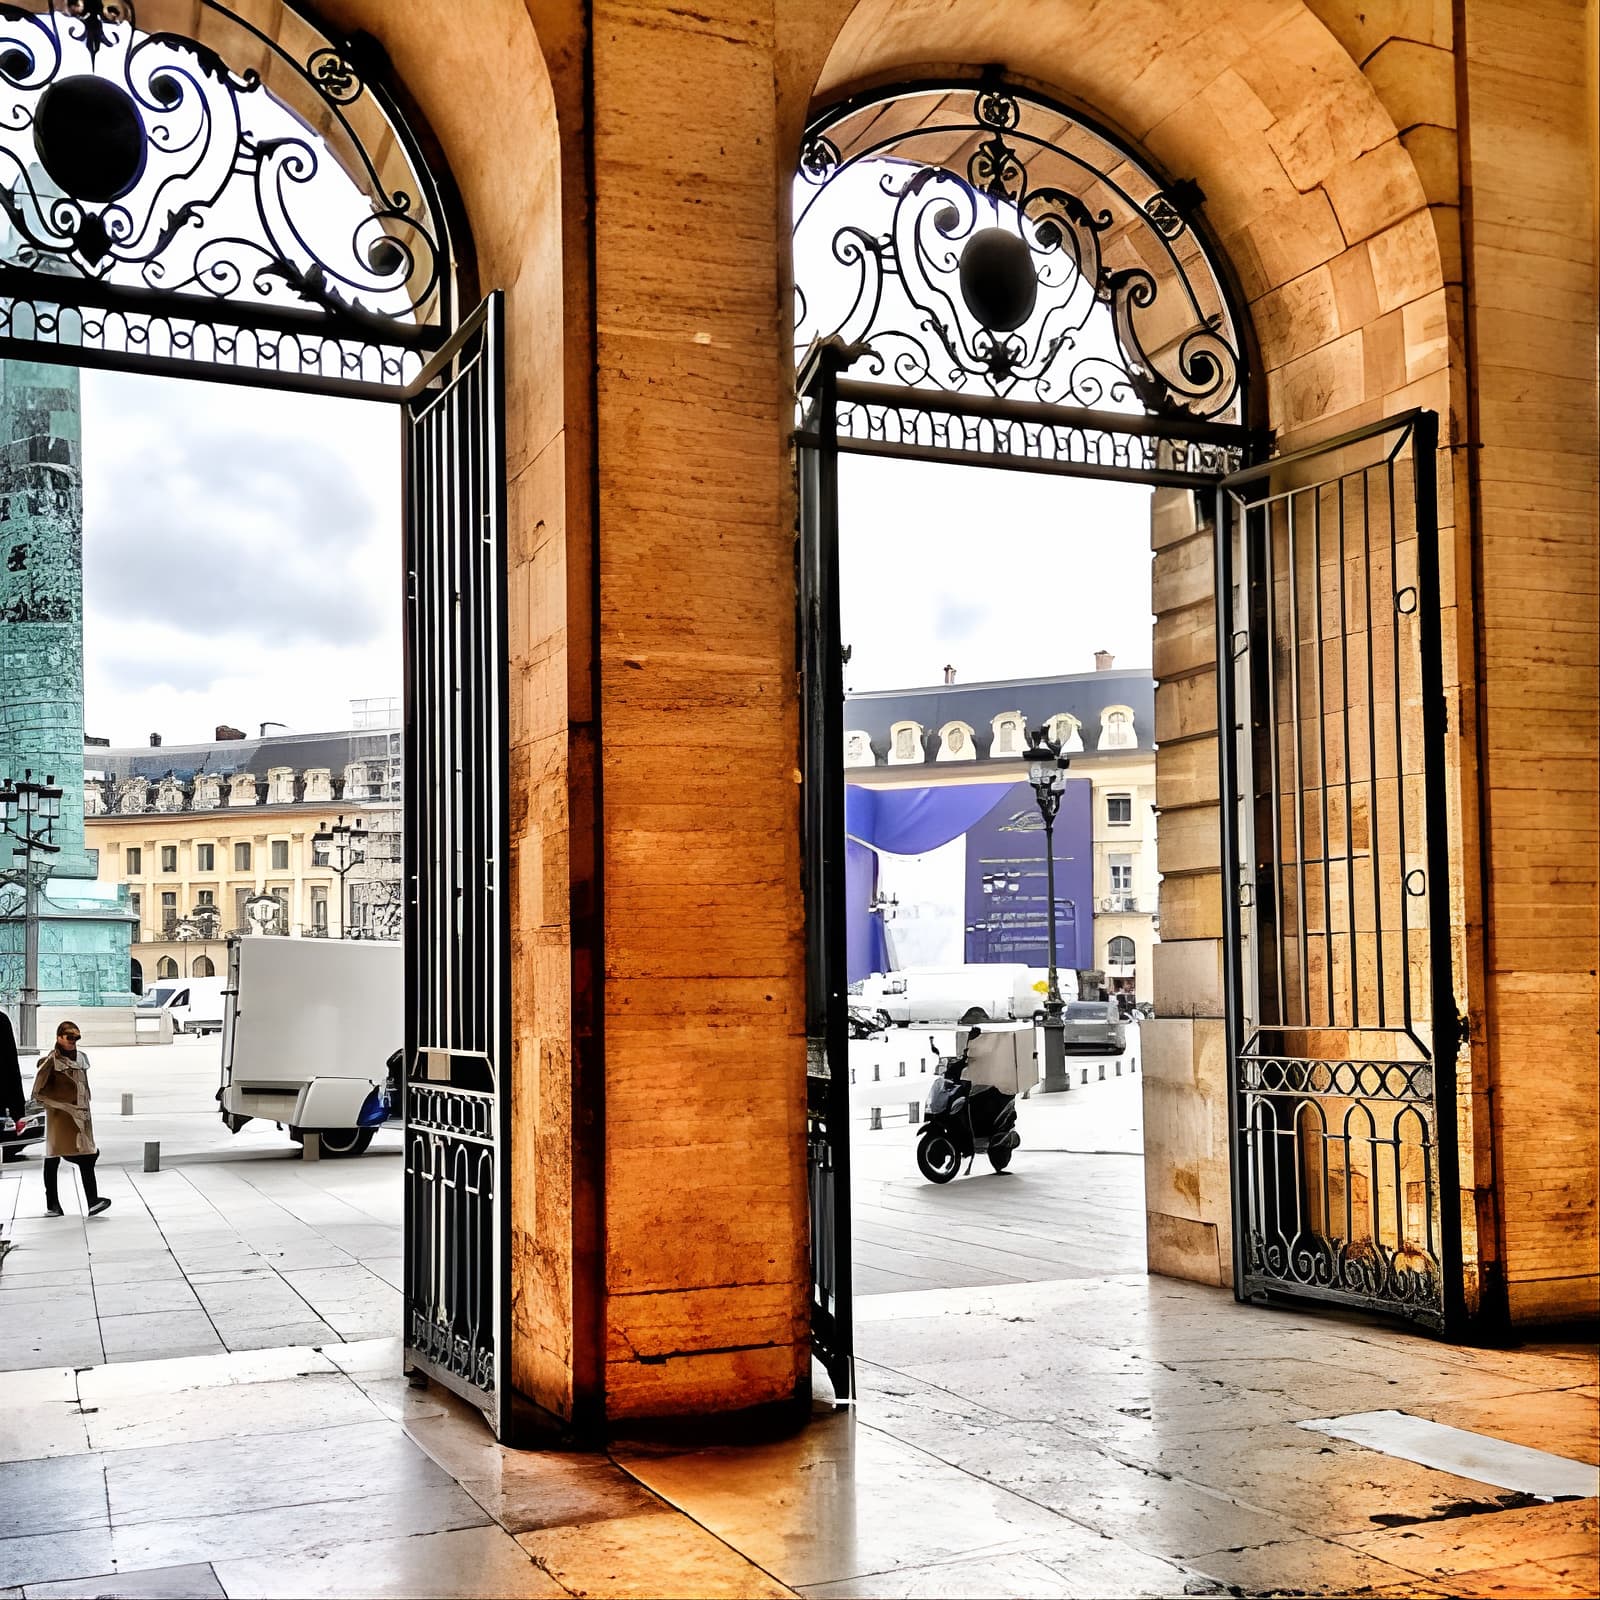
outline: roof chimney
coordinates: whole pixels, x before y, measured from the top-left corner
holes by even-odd
[[[1096,672],[1112,670],[1114,663],[1114,656],[1110,652],[1103,650],[1097,650],[1094,654],[1095,668]]]
[[[158,733],[151,733],[149,736],[149,746],[156,749],[162,745],[162,736]]]
[[[946,686],[953,685],[956,680],[956,668],[952,665],[946,664],[943,670],[944,676],[944,683]]]
[[[216,725],[214,732],[214,739],[218,742],[243,740],[245,736],[243,731],[226,724]]]

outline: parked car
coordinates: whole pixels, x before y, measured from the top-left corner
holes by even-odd
[[[43,1106],[30,1098],[25,1105],[22,1118],[18,1121],[0,1112],[0,1159],[8,1163],[22,1158],[28,1145],[44,1140],[45,1120]]]
[[[1064,1011],[1063,1039],[1066,1050],[1092,1052],[1098,1054],[1122,1054],[1126,1044],[1126,1026],[1116,1002],[1111,1000],[1097,1001],[1068,1001]]]
[[[1018,964],[972,963],[950,968],[910,968],[886,974],[875,974],[853,986],[856,1005],[883,1011],[892,1023],[902,1026],[922,1025],[951,1026],[972,1008],[981,1009],[991,1020],[1024,1020],[1040,1018],[1047,987],[1047,971]],[[1077,974],[1071,969],[1061,969],[1058,982],[1064,995],[1078,992]]]

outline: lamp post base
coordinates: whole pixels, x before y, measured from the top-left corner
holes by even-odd
[[[1040,1093],[1065,1092],[1071,1089],[1070,1077],[1066,1070],[1063,1025],[1060,1017],[1047,1017],[1043,1023],[1044,1049],[1043,1075],[1040,1089]]]

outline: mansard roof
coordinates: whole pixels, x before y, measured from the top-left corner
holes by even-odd
[[[85,751],[86,767],[116,781],[142,776],[154,783],[171,773],[187,784],[200,772],[227,777],[239,772],[250,772],[264,783],[270,769],[292,767],[298,779],[308,769],[328,768],[338,777],[350,762],[378,758],[387,729],[278,735],[182,745],[140,746],[114,748],[92,747]]]
[[[891,726],[909,720],[922,725],[928,760],[936,754],[938,730],[951,721],[965,722],[975,730],[973,742],[978,760],[989,758],[995,717],[1020,710],[1030,730],[1065,712],[1081,724],[1086,756],[1095,754],[1103,710],[1120,705],[1131,709],[1138,750],[1147,752],[1154,748],[1154,681],[1149,666],[1054,676],[919,687],[846,694],[845,729],[865,731],[880,762],[888,756]]]

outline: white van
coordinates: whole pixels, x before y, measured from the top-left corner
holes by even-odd
[[[1042,1012],[1049,983],[1047,969],[1008,964],[968,964],[944,968],[910,968],[888,974],[876,974],[851,987],[853,995],[866,1010],[884,1012],[893,1024],[953,1026],[973,1007],[982,1009],[992,1021],[1031,1020]],[[1060,968],[1057,979],[1064,999],[1077,997],[1076,972]]]
[[[317,1132],[323,1155],[357,1155],[369,1148],[376,1128],[402,1113],[399,1066],[404,1037],[404,963],[401,943],[247,936],[230,940],[228,1000],[217,1099],[225,1124],[235,1133],[253,1118],[275,1121],[299,1141],[308,1132]]]
[[[146,1015],[154,1011],[165,1011],[170,1015],[173,1034],[193,1033],[199,1035],[221,1031],[224,1025],[226,980],[218,977],[198,977],[189,979],[163,979],[146,989],[137,1002],[137,1011]]]

